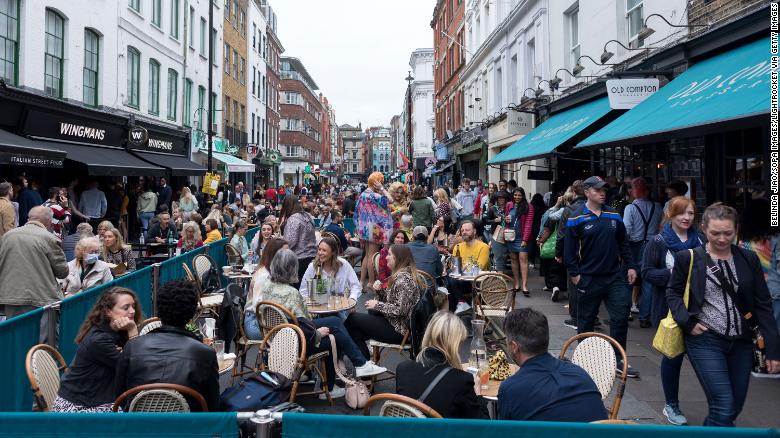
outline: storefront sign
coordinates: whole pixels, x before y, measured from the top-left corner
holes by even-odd
[[[135,126],[128,131],[128,142],[131,147],[136,148],[142,148],[149,141],[148,132],[144,127],[139,126]]]
[[[611,79],[606,81],[607,89],[611,109],[631,109],[659,90],[659,80],[656,78],[645,78],[643,79]]]
[[[58,168],[62,168],[64,160],[63,158],[56,158],[39,155],[19,153],[9,152],[0,152],[0,164],[5,164],[21,166],[41,167]]]
[[[488,128],[488,142],[492,144],[513,136],[526,134],[532,130],[534,121],[533,114],[509,110],[505,118],[494,125]]]
[[[467,131],[463,134],[461,138],[461,142],[462,146],[466,146],[480,141],[485,141],[486,133],[484,129],[480,125]]]
[[[69,115],[30,108],[22,130],[26,135],[51,139],[110,146],[121,146],[124,138],[124,127],[100,122],[86,118],[73,117]]]

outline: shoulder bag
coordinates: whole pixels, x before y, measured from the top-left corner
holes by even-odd
[[[222,412],[252,412],[278,405],[288,400],[292,384],[283,374],[267,370],[262,372],[250,375],[223,392],[220,397],[220,405]],[[267,375],[273,382],[262,376]]]
[[[682,329],[678,325],[674,319],[670,310],[666,318],[661,320],[657,331],[653,339],[652,346],[658,351],[668,358],[674,358],[685,352],[685,347]],[[689,249],[690,259],[686,284],[683,297],[684,304],[687,308],[689,299],[690,291],[691,278],[694,256],[693,250]]]
[[[338,355],[336,349],[336,341],[334,335],[328,335],[330,339],[331,349],[331,356],[334,364],[335,374],[345,383],[345,402],[351,409],[362,409],[365,405],[370,396],[370,392],[367,386],[360,380],[347,377],[342,365],[338,361]],[[322,384],[325,385],[324,381]]]
[[[516,238],[516,236],[515,227],[519,218],[520,217],[516,216],[514,222],[513,222],[511,227],[506,227],[503,231],[503,235],[505,242],[510,243],[508,242],[513,242]]]
[[[558,226],[556,225],[553,231],[545,241],[542,245],[540,252],[539,257],[545,259],[552,259],[555,257],[556,245],[558,233]]]

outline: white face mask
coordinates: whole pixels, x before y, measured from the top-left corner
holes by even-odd
[[[97,260],[98,262],[99,256],[98,254],[87,254],[84,260],[86,264],[91,265],[96,263]]]

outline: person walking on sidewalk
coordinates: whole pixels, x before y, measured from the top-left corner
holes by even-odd
[[[605,302],[610,318],[610,334],[625,350],[631,299],[630,285],[634,282],[637,276],[636,268],[629,248],[626,230],[621,217],[616,211],[604,204],[606,197],[606,182],[598,176],[592,176],[583,182],[584,193],[587,199],[586,203],[574,211],[567,221],[565,241],[565,264],[572,282],[577,288],[571,292],[578,294],[577,324],[578,333],[592,332],[601,302]],[[628,377],[636,378],[640,374],[628,366]],[[622,373],[623,365],[622,360],[617,360],[617,370]],[[623,267],[628,266],[627,275]]]
[[[650,320],[656,329],[669,310],[665,295],[666,289],[674,263],[674,253],[702,246],[702,239],[695,227],[692,227],[695,215],[695,204],[693,200],[680,196],[673,199],[668,203],[661,232],[647,243],[641,265],[641,273],[644,282],[652,286],[652,300],[650,312]],[[671,359],[665,356],[661,358],[660,376],[665,398],[663,413],[672,425],[687,425],[687,420],[679,406],[679,391],[680,373],[685,355],[680,355]]]
[[[661,205],[648,199],[649,191],[646,181],[642,176],[633,180],[632,185],[632,193],[635,199],[624,209],[624,222],[633,259],[637,264],[641,264],[645,247],[649,239],[658,234],[662,218],[663,211]],[[650,315],[652,300],[652,284],[642,281],[641,276],[634,285],[634,292],[632,296],[633,305],[630,312],[639,314],[640,328],[647,328],[651,326]]]
[[[558,234],[556,238],[555,259],[557,262],[565,265],[563,257],[567,222],[573,211],[577,210],[585,203],[586,199],[584,194],[582,180],[576,180],[569,188],[573,195],[573,200],[567,202],[558,224]],[[568,309],[570,318],[564,321],[564,325],[576,330],[577,326],[577,303],[578,295],[576,292],[576,287],[571,283],[571,279],[567,276],[568,304]],[[598,319],[595,324],[598,325]]]

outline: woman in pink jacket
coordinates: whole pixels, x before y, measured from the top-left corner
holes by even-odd
[[[524,296],[530,297],[530,293],[527,286],[528,274],[528,253],[531,247],[532,224],[534,215],[534,207],[527,200],[525,192],[523,188],[518,187],[513,194],[514,200],[512,209],[506,219],[507,223],[507,228],[515,230],[515,239],[512,241],[506,241],[507,248],[510,254],[515,290],[520,290],[519,284],[522,283],[522,291]]]

